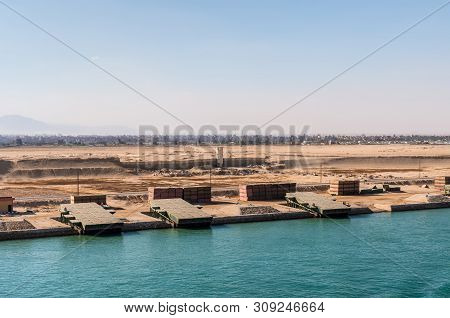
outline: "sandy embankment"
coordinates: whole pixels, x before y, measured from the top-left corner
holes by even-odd
[[[311,183],[326,182],[332,178],[340,176],[351,176],[370,181],[375,178],[407,178],[428,177],[450,173],[450,146],[422,146],[400,145],[368,146],[364,145],[342,146],[332,145],[330,146],[226,146],[224,150],[225,157],[236,158],[257,158],[265,160],[266,164],[247,167],[238,167],[222,170],[213,170],[211,179],[212,185],[219,188],[234,187],[241,183],[290,181],[300,183]],[[145,191],[149,185],[204,185],[210,183],[209,170],[197,168],[173,171],[169,169],[157,171],[145,171],[145,165],[141,164],[141,170],[136,174],[136,161],[139,157],[139,149],[135,147],[17,147],[0,149],[0,194],[20,196],[53,195],[69,194],[76,191],[77,173],[80,172],[81,190],[87,193],[105,192],[109,193]],[[208,160],[214,157],[214,147],[196,147],[188,146],[166,147],[157,146],[143,148],[146,162],[154,162],[160,160],[166,162],[189,160]],[[278,169],[280,163],[289,169]]]

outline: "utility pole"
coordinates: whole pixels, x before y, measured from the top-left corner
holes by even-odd
[[[209,171],[210,183],[210,187],[212,187],[212,167],[211,165]]]
[[[322,167],[323,163],[321,161],[320,164],[320,183],[322,183],[323,172]]]
[[[79,197],[80,193],[80,171],[78,168],[77,173],[77,194]]]

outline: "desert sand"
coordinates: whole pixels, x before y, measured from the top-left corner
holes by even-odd
[[[239,184],[270,182],[292,182],[309,185],[325,184],[335,177],[350,177],[360,179],[362,188],[386,181],[403,185],[403,193],[390,193],[374,196],[341,197],[337,199],[353,204],[372,207],[376,204],[400,203],[412,195],[435,192],[433,188],[425,189],[420,186],[423,182],[430,182],[434,176],[450,174],[450,146],[440,145],[345,145],[295,146],[278,145],[274,146],[224,146],[224,157],[235,159],[232,167],[210,169],[203,164],[216,157],[216,146],[175,146],[171,147],[155,146],[142,148],[129,146],[115,147],[18,147],[0,148],[0,196],[16,196],[17,208],[32,209],[34,214],[27,217],[38,226],[45,227],[47,220],[54,225],[50,217],[58,216],[58,205],[72,194],[77,194],[79,173],[80,194],[111,194],[109,200],[111,205],[117,207],[119,216],[137,220],[148,218],[139,212],[149,210],[144,196],[149,186],[169,186],[211,185],[216,192],[217,200],[237,200],[234,192]],[[164,167],[168,162],[197,162],[197,166],[186,169],[169,169]],[[220,215],[234,215],[236,209],[226,202],[213,213]],[[260,160],[256,163],[239,161],[243,158]],[[148,162],[152,168],[155,163],[161,164],[161,169],[148,168]]]
[[[139,147],[13,147],[0,149],[0,194],[21,197],[67,195],[77,191],[77,171],[79,171],[81,189],[82,193],[113,193],[146,191],[148,186],[159,185],[210,185],[219,188],[234,187],[241,183],[273,182],[286,181],[304,184],[326,182],[335,177],[357,177],[361,180],[427,178],[450,173],[450,146],[420,145],[364,145],[286,146],[225,146],[224,151],[225,158],[262,158],[266,163],[257,165],[229,167],[228,169],[213,169],[210,180],[210,171],[199,163],[199,167],[181,170],[165,169],[136,171],[137,162],[143,158],[145,162],[164,162],[215,158],[215,147],[206,146],[202,147],[182,146],[167,147],[157,146],[144,148],[145,156],[139,157]],[[146,167],[142,162],[139,167]]]

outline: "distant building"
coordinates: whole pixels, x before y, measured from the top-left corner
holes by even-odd
[[[12,197],[0,197],[0,213],[12,213],[13,211],[13,206],[14,198]]]

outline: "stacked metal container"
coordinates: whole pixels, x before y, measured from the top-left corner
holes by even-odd
[[[342,179],[338,179],[330,182],[330,194],[335,195],[359,195],[360,193],[360,181],[355,179],[356,180]]]
[[[106,205],[106,195],[72,195],[71,198],[70,202],[71,204],[82,203],[89,203],[91,202],[96,203],[100,205]]]
[[[440,177],[436,177],[434,182],[435,188],[439,191],[444,192],[444,189],[446,185],[450,185],[450,176],[438,176]]]
[[[280,199],[284,199],[286,193],[292,192],[296,192],[296,183],[283,183],[275,184],[272,183],[268,184],[258,184],[240,185],[239,188],[240,201],[259,201]]]
[[[185,188],[177,187],[148,187],[148,197],[149,201],[161,199],[171,199],[180,198],[190,203],[196,204],[197,203],[207,203],[211,202],[211,187],[183,187]]]
[[[149,187],[148,190],[148,197],[149,201],[159,199],[168,199],[179,198],[183,198],[183,188],[167,187]]]
[[[188,202],[193,203],[210,203],[211,201],[211,187],[185,187],[183,190],[183,199]]]

